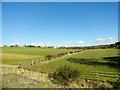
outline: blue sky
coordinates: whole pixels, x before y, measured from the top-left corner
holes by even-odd
[[[2,3],[0,1],[0,46],[2,43]]]
[[[88,2],[85,3],[81,2],[77,3],[63,2],[51,2],[47,3],[41,2],[37,3],[29,2],[21,2],[17,3],[11,2],[12,3],[5,2],[2,5],[2,26],[3,44],[7,44],[8,45],[17,43],[20,44],[30,44],[51,45],[55,45],[76,46],[83,46],[88,45],[105,44],[112,43],[116,41],[118,36],[118,3],[112,2],[108,2],[98,3],[92,2],[88,3]]]

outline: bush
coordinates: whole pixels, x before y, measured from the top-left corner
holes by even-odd
[[[48,60],[50,60],[54,58],[54,56],[52,55],[47,55],[45,58]]]
[[[78,75],[80,74],[78,70],[73,68],[69,66],[68,66],[64,65],[66,66],[60,67],[57,69],[56,70],[54,73],[48,75],[50,76],[48,77],[52,77],[53,81],[56,83],[64,85],[70,85],[68,84],[80,76]]]
[[[67,53],[62,53],[58,54],[58,57],[61,57],[65,55]]]
[[[73,54],[73,51],[68,52],[71,54]]]

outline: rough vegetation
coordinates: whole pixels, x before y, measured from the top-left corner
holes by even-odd
[[[76,69],[72,67],[68,66],[64,65],[66,66],[62,66],[55,70],[57,71],[53,72],[55,73],[49,74],[49,77],[53,78],[53,82],[58,83],[64,85],[68,85],[74,80],[79,77],[80,72]]]

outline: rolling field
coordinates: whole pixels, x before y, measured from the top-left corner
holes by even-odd
[[[40,60],[45,57],[45,56],[50,54],[51,55],[58,55],[56,54],[67,52],[72,51],[74,50],[59,49],[49,49],[35,48],[30,48],[26,47],[28,48],[21,47],[17,48],[13,47],[12,48],[8,47],[4,47],[3,49],[2,47],[2,64],[6,64],[19,65],[21,63],[22,64],[26,64],[30,62],[32,61],[30,60]]]
[[[56,60],[46,63],[37,64],[32,66],[31,67],[30,69],[34,71],[46,73],[48,73],[46,74],[54,72],[54,70],[61,66],[68,65],[72,67],[76,68],[81,72],[81,76],[83,76],[90,73],[92,75],[93,75],[97,72],[105,74],[104,73],[104,72],[109,74],[111,73],[116,75],[116,73],[118,73],[120,69],[118,68],[120,68],[119,64],[120,57],[118,57],[118,50],[114,49],[103,49],[97,50],[98,49],[94,50],[90,50],[84,51],[74,55],[68,56],[64,58]],[[108,78],[109,81],[116,81],[117,78],[113,79],[112,78]],[[104,80],[106,78],[104,77],[102,78],[100,78],[100,80]],[[90,78],[90,76],[86,77],[89,78]]]
[[[13,48],[4,47],[6,48],[2,48],[2,62],[3,66],[6,65],[3,68],[3,86],[6,87],[22,87],[18,84],[15,86],[14,85],[15,82],[19,82],[20,81],[22,84],[25,83],[25,82],[29,84],[26,86],[25,84],[25,87],[34,87],[44,88],[53,87],[51,88],[57,87],[61,87],[63,86],[55,85],[51,82],[50,81],[48,77],[47,77],[49,73],[52,73],[59,67],[66,65],[70,66],[70,67],[78,69],[80,71],[79,82],[89,84],[87,83],[83,80],[85,79],[90,80],[106,81],[111,82],[116,82],[119,80],[120,66],[120,58],[118,55],[118,50],[116,49],[100,49],[88,50],[72,54],[69,55],[69,54],[64,57],[56,58],[51,60],[47,60],[47,62],[43,62],[34,64],[30,66],[29,67],[29,62],[30,64],[32,60],[42,60],[43,57],[44,59],[46,55],[56,55],[60,53],[74,51],[76,50],[64,49],[51,49],[33,48],[20,48],[11,47]],[[22,66],[25,70],[23,74],[22,69],[18,69],[17,67],[18,67],[20,63],[24,65]],[[34,84],[28,83],[29,81],[36,83],[37,81],[36,87]],[[87,86],[80,86],[78,85],[77,87],[83,87],[81,88],[89,87],[89,85]],[[16,80],[15,75],[18,79],[19,76],[21,80]],[[76,87],[74,84],[70,86],[72,87]],[[10,79],[9,82],[6,78]],[[46,86],[41,86],[41,85],[45,85]]]

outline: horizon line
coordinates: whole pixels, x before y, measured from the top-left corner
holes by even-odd
[[[39,47],[37,46],[44,47],[51,47],[49,46],[53,47],[51,46],[58,47],[80,47],[91,46],[95,46],[106,45],[115,44],[116,42],[113,43],[103,44],[88,45],[83,45],[79,46],[81,45],[78,45],[74,46],[76,45],[72,46],[62,45],[38,45],[26,44],[6,44],[2,45],[4,44],[0,45],[1,46],[10,46],[8,47],[18,45],[18,47],[21,46],[26,46],[24,45],[28,46],[31,45],[32,46]],[[120,41],[116,41],[119,42],[120,42]]]

